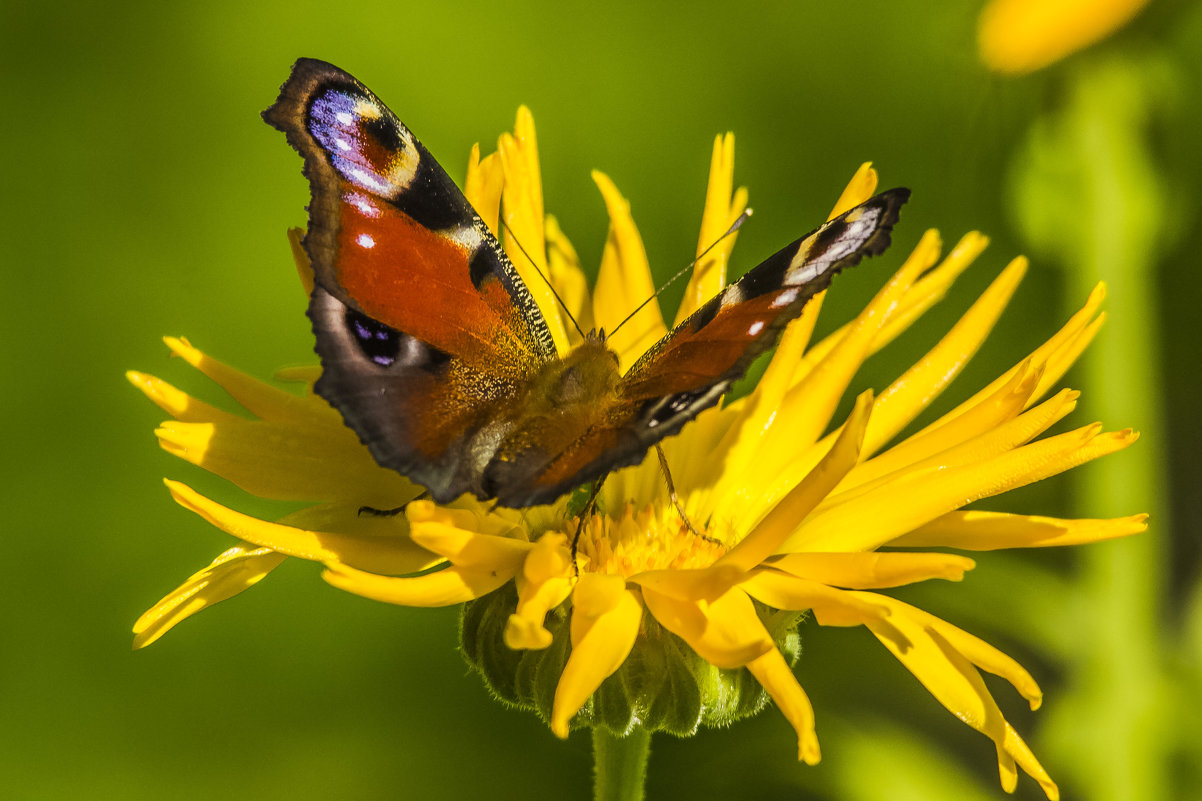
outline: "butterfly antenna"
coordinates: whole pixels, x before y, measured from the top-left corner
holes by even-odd
[[[585,336],[578,323],[550,280],[542,271],[523,246],[513,230],[504,220],[499,220],[500,224],[510,235],[520,251],[548,287],[581,338]]]
[[[638,312],[691,269],[715,247],[726,238],[735,233],[747,218],[753,213],[751,208],[746,208],[723,234],[718,237],[698,255],[663,284],[606,335],[612,337],[624,325],[632,319]]]

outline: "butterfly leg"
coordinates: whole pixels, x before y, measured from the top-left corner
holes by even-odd
[[[681,518],[690,532],[695,536],[710,542],[721,544],[718,540],[701,533],[695,528],[683,507],[676,492],[667,461],[666,456],[661,444],[656,443],[655,447],[657,452],[662,472],[664,476],[671,501],[676,508]]]
[[[595,503],[606,476],[602,476],[594,481],[587,501],[580,513],[578,526],[572,541],[570,552],[573,570],[578,577],[579,571],[577,560],[577,547],[585,524],[595,507]]]
[[[409,503],[417,500],[421,500],[429,497],[428,491],[424,491],[414,498],[398,507],[387,509],[379,509],[368,506],[362,506],[357,510],[359,516],[392,517],[397,515],[403,512]]]

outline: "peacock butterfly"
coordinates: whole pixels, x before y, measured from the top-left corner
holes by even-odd
[[[641,462],[649,448],[713,405],[761,352],[774,346],[786,324],[842,269],[885,250],[908,189],[884,191],[782,249],[708,301],[621,374],[603,333],[590,333],[568,353],[560,356],[533,297],[496,239],[440,165],[376,95],[346,72],[320,60],[300,59],[264,117],[302,155],[312,194],[304,246],[316,274],[308,310],[323,371],[314,390],[333,405],[380,463],[425,486],[433,499],[444,504],[467,492],[511,508],[544,504],[613,470]]]

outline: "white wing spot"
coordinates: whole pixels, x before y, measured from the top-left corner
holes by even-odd
[[[388,194],[393,188],[376,174],[349,164],[343,174],[353,183],[361,187],[375,192],[382,195]]]
[[[356,241],[360,246],[366,249],[369,249],[374,247],[376,243],[373,237],[365,233],[362,233],[357,236]]]
[[[344,202],[345,201],[354,207],[365,216],[371,218],[379,218],[382,214],[381,209],[376,205],[365,195],[355,192],[349,192],[343,195]]]
[[[335,118],[340,124],[349,125],[354,122],[354,118],[352,114],[348,112],[343,111],[336,113]]]
[[[748,336],[755,336],[759,334],[763,329],[765,325],[764,321],[757,321],[751,325],[748,331]]]
[[[770,306],[773,308],[777,308],[791,304],[796,299],[799,294],[799,290],[795,289],[790,289],[780,293]]]
[[[458,227],[449,232],[449,238],[456,242],[468,251],[472,251],[479,247],[484,242],[484,238],[480,230],[474,225]]]

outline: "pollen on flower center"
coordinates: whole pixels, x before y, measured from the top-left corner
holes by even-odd
[[[692,531],[673,505],[659,507],[649,504],[636,514],[633,505],[627,505],[621,517],[593,514],[586,521],[576,546],[577,564],[581,572],[599,573],[628,577],[648,570],[705,568],[712,564],[728,550],[721,535],[692,521],[698,533]],[[569,522],[572,535],[579,523],[577,518]]]

